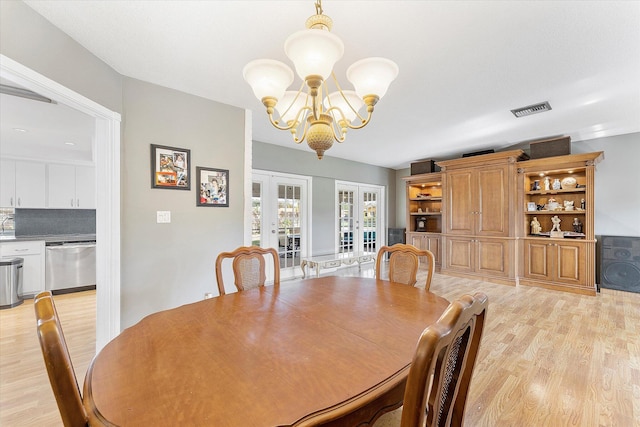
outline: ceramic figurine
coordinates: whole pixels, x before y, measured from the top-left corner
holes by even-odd
[[[557,190],[561,189],[561,183],[559,179],[554,179],[553,183],[552,184],[552,188],[553,190]]]
[[[578,218],[574,218],[573,225],[572,223],[574,232],[578,233],[582,233],[583,228],[583,224],[580,222]]]
[[[541,233],[542,229],[540,224],[536,217],[534,217],[530,224],[531,226],[531,234],[533,235],[537,235]]]
[[[558,231],[556,232],[561,232],[560,225],[561,219],[556,215],[552,217],[553,226],[551,230],[551,232]]]
[[[545,191],[549,191],[550,190],[551,182],[549,177],[545,177],[544,184],[544,189]]]

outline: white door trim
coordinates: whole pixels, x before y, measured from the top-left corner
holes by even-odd
[[[97,180],[100,190],[97,195],[96,236],[97,244],[96,277],[96,352],[120,333],[120,177],[120,131],[121,115],[116,113],[3,55],[0,55],[0,76],[16,83],[21,86],[94,117],[96,121],[96,152],[95,157],[97,173]]]

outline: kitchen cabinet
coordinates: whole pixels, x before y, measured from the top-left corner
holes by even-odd
[[[5,258],[23,258],[23,286],[20,296],[31,297],[45,289],[45,241],[39,241],[7,242],[5,241],[0,244],[0,257]]]
[[[596,295],[595,274],[595,232],[594,228],[595,180],[595,166],[604,156],[603,152],[595,152],[544,158],[518,162],[520,205],[518,219],[518,229],[521,237],[520,284],[570,291],[576,293]],[[557,218],[559,230],[552,231],[554,219]]]
[[[516,281],[516,266],[515,261],[517,183],[516,162],[524,158],[524,152],[520,149],[437,162],[441,169],[443,190],[442,273],[456,275],[514,285]]]
[[[0,203],[0,207],[29,208],[46,208],[45,185],[46,176],[44,163],[23,161],[18,161],[3,159],[1,163]]]
[[[47,207],[51,208],[74,209],[95,209],[96,205],[95,174],[95,167],[54,164],[49,164],[47,174],[47,190],[48,198]]]

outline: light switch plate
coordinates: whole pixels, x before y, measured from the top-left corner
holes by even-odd
[[[171,223],[171,211],[157,211],[157,223]]]

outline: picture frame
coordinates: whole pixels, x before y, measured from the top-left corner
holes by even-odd
[[[537,210],[537,206],[535,202],[528,202],[527,205],[527,210],[530,211],[535,211]]]
[[[196,206],[215,207],[229,207],[229,170],[198,166],[196,169],[196,183],[197,187],[196,196]]]
[[[183,190],[190,190],[191,185],[190,172],[190,150],[188,149],[151,144],[151,188]]]

